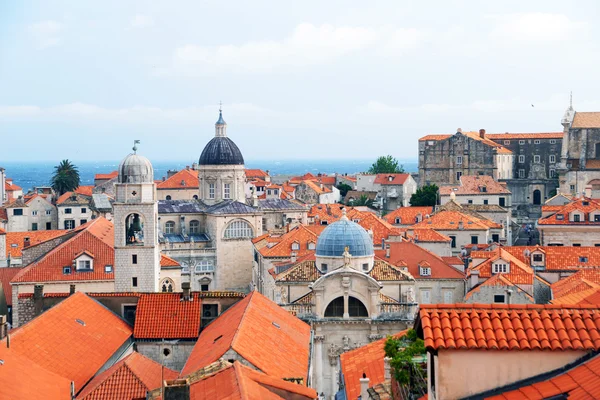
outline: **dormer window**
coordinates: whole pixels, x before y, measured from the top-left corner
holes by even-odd
[[[487,187],[485,186],[481,186],[480,189],[481,192],[487,192]]]
[[[291,246],[291,249],[294,250],[299,250],[300,248],[300,244],[297,242],[293,242]]]
[[[493,264],[493,273],[497,274],[500,273],[508,273],[509,271],[508,265],[504,263],[499,262]]]
[[[589,206],[589,201],[583,201],[582,204],[584,206]]]
[[[75,258],[74,263],[77,272],[78,271],[92,271],[93,269],[93,257],[89,254],[86,252],[84,252]]]
[[[396,217],[395,220],[395,224],[401,224],[401,219],[400,217]]]
[[[533,256],[533,262],[543,262],[543,254],[539,253],[534,253]]]
[[[588,257],[584,256],[580,256],[579,258],[579,262],[582,263],[587,263],[588,261]]]
[[[308,249],[311,250],[315,250],[316,246],[314,242],[309,242],[308,245]]]
[[[389,177],[388,175],[388,181],[391,182],[392,182],[394,178],[391,174]]]
[[[420,266],[419,269],[420,276],[431,276],[431,268],[429,267]]]
[[[556,220],[564,220],[564,215],[562,214],[557,214],[556,216]]]

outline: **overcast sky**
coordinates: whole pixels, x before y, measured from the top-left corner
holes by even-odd
[[[403,160],[417,158],[417,138],[423,135],[484,128],[489,132],[522,132],[561,131],[560,120],[573,90],[576,111],[600,111],[600,49],[599,2],[595,0],[566,3],[562,1],[313,1],[138,1],[108,0],[96,1],[1,1],[0,7],[0,160],[119,160],[129,152],[134,138],[143,140],[139,152],[155,160],[195,160],[213,134],[221,100],[229,136],[238,144],[246,159],[366,159],[389,153]]]

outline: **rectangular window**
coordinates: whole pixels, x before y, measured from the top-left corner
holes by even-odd
[[[582,256],[579,257],[579,262],[583,263],[587,263],[588,261],[588,257]]]
[[[195,272],[200,273],[206,272],[210,272],[214,271],[214,266],[212,260],[202,260],[196,266],[195,268]]]
[[[105,273],[112,273],[113,271],[113,266],[111,265],[105,265]]]
[[[32,216],[37,216],[38,215],[38,211],[32,211]]]
[[[363,263],[365,264],[362,264],[363,271],[368,271],[369,269],[369,264],[367,263]]]
[[[534,140],[534,144],[540,144],[540,140]]]
[[[444,303],[449,304],[454,303],[453,298],[453,294],[451,290],[446,290],[444,293]]]
[[[540,163],[540,156],[538,155],[534,155],[534,163]]]
[[[521,163],[525,163],[525,155],[519,155],[518,162]]]
[[[46,230],[52,230],[52,223],[50,222],[46,222]]]
[[[580,217],[580,215],[578,214],[574,214],[573,217],[573,221],[576,222],[581,222]]]
[[[133,254],[132,257],[132,264],[137,264],[138,259],[137,258],[137,254]]]
[[[462,164],[462,156],[457,156],[456,159],[456,164]]]
[[[581,247],[581,244],[579,243],[573,243],[572,246],[575,247]]]
[[[555,163],[556,158],[555,155],[550,155],[549,158],[549,162],[551,163]]]
[[[533,261],[536,262],[543,262],[543,255],[538,253],[539,254],[534,254],[533,257]]]
[[[64,223],[64,229],[68,230],[76,228],[75,227],[75,221],[73,220],[65,220]]]
[[[488,205],[489,204],[489,200],[485,199],[484,198],[483,203],[484,205]]]
[[[38,223],[32,223],[32,225],[31,230],[33,231],[37,231],[38,229]]]
[[[504,140],[504,145],[509,145],[510,144],[510,140]]]
[[[519,169],[519,178],[525,178],[525,170],[523,169]]]
[[[79,260],[77,264],[77,269],[80,270],[90,270],[91,268],[91,261],[89,260]]]
[[[456,236],[449,236],[451,240],[451,248],[456,248]]]
[[[505,205],[505,198],[501,197],[499,199],[499,206],[504,207]]]
[[[456,171],[456,180],[459,181],[460,181],[461,175],[462,177],[462,172],[458,171],[457,173]]]
[[[499,234],[492,234],[492,242],[497,243],[499,243]]]
[[[550,142],[550,144],[556,144],[556,140],[555,139],[551,139]]]
[[[64,214],[70,214],[72,213],[72,209],[70,208],[65,208],[64,212],[66,213]]]
[[[468,204],[473,204],[473,200],[471,199],[466,200],[468,201]]]
[[[420,275],[423,276],[431,276],[431,268],[427,267],[420,267]]]
[[[67,275],[70,274],[71,274],[71,267],[63,267],[63,274]]]
[[[22,216],[23,214],[23,209],[13,209],[13,216]]]
[[[556,177],[556,173],[554,169],[550,169],[550,177],[552,178]]]
[[[594,214],[594,222],[600,222],[600,214],[596,214],[595,216]]]
[[[501,294],[502,295],[494,295],[494,303],[505,303],[505,295]]]
[[[87,209],[84,207],[82,208],[81,209],[81,213],[83,214],[87,213]]]
[[[215,199],[215,185],[214,183],[210,183],[209,186],[209,199]]]
[[[525,144],[525,140],[519,140],[519,145],[524,145]]]
[[[137,277],[132,277],[132,285],[133,287],[137,287],[138,285],[138,281]]]
[[[494,263],[493,266],[493,273],[507,273],[508,271],[507,265],[502,263]]]
[[[49,216],[52,214],[51,210],[46,210],[45,213],[48,217]]]
[[[209,285],[207,284],[202,284],[201,287],[201,291],[209,291]]]
[[[556,214],[556,220],[564,220],[564,215],[562,214]]]
[[[322,263],[321,266],[321,272],[323,273],[327,273],[327,271],[328,267],[326,263]]]
[[[478,244],[478,236],[471,236],[471,244]]]
[[[575,190],[575,185],[570,185],[570,189],[573,193]]]
[[[431,290],[421,290],[421,304],[430,304],[431,302]]]
[[[87,219],[81,219],[80,221],[80,225],[85,225],[83,224],[87,223]]]
[[[230,189],[231,185],[232,184],[226,183],[223,186],[223,194],[224,192],[223,198],[226,199],[230,199],[231,197]]]

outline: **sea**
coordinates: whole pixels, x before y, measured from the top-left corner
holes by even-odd
[[[374,160],[246,160],[246,168],[269,170],[270,176],[289,176],[302,175],[308,172],[314,174],[321,173],[329,175],[335,173],[346,174],[354,174],[366,171],[370,167]],[[7,178],[12,178],[15,184],[22,187],[25,192],[34,187],[49,186],[54,167],[58,162],[43,161],[23,162],[4,162],[0,161],[0,167],[5,167]],[[78,168],[82,185],[93,185],[95,174],[112,172],[117,169],[119,161],[72,161]],[[153,161],[155,179],[159,180],[167,176],[167,170],[180,170],[192,164],[184,161]],[[418,172],[418,164],[416,160],[400,161],[407,172]]]

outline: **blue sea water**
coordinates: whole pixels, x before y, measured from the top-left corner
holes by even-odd
[[[308,172],[315,174],[319,173],[332,174],[336,172],[341,173],[355,174],[367,170],[374,160],[247,160],[245,168],[253,168],[269,170],[271,175],[301,175]],[[0,166],[5,168],[7,177],[12,178],[14,183],[22,187],[24,191],[34,187],[48,186],[55,167],[59,162],[40,161],[34,162],[0,162]],[[73,161],[79,170],[82,185],[93,185],[95,173],[108,173],[117,169],[119,161]],[[191,164],[177,161],[154,161],[153,165],[156,179],[160,179],[167,174],[167,170],[179,170]],[[401,161],[407,172],[417,172],[418,164],[413,160],[408,161]]]

